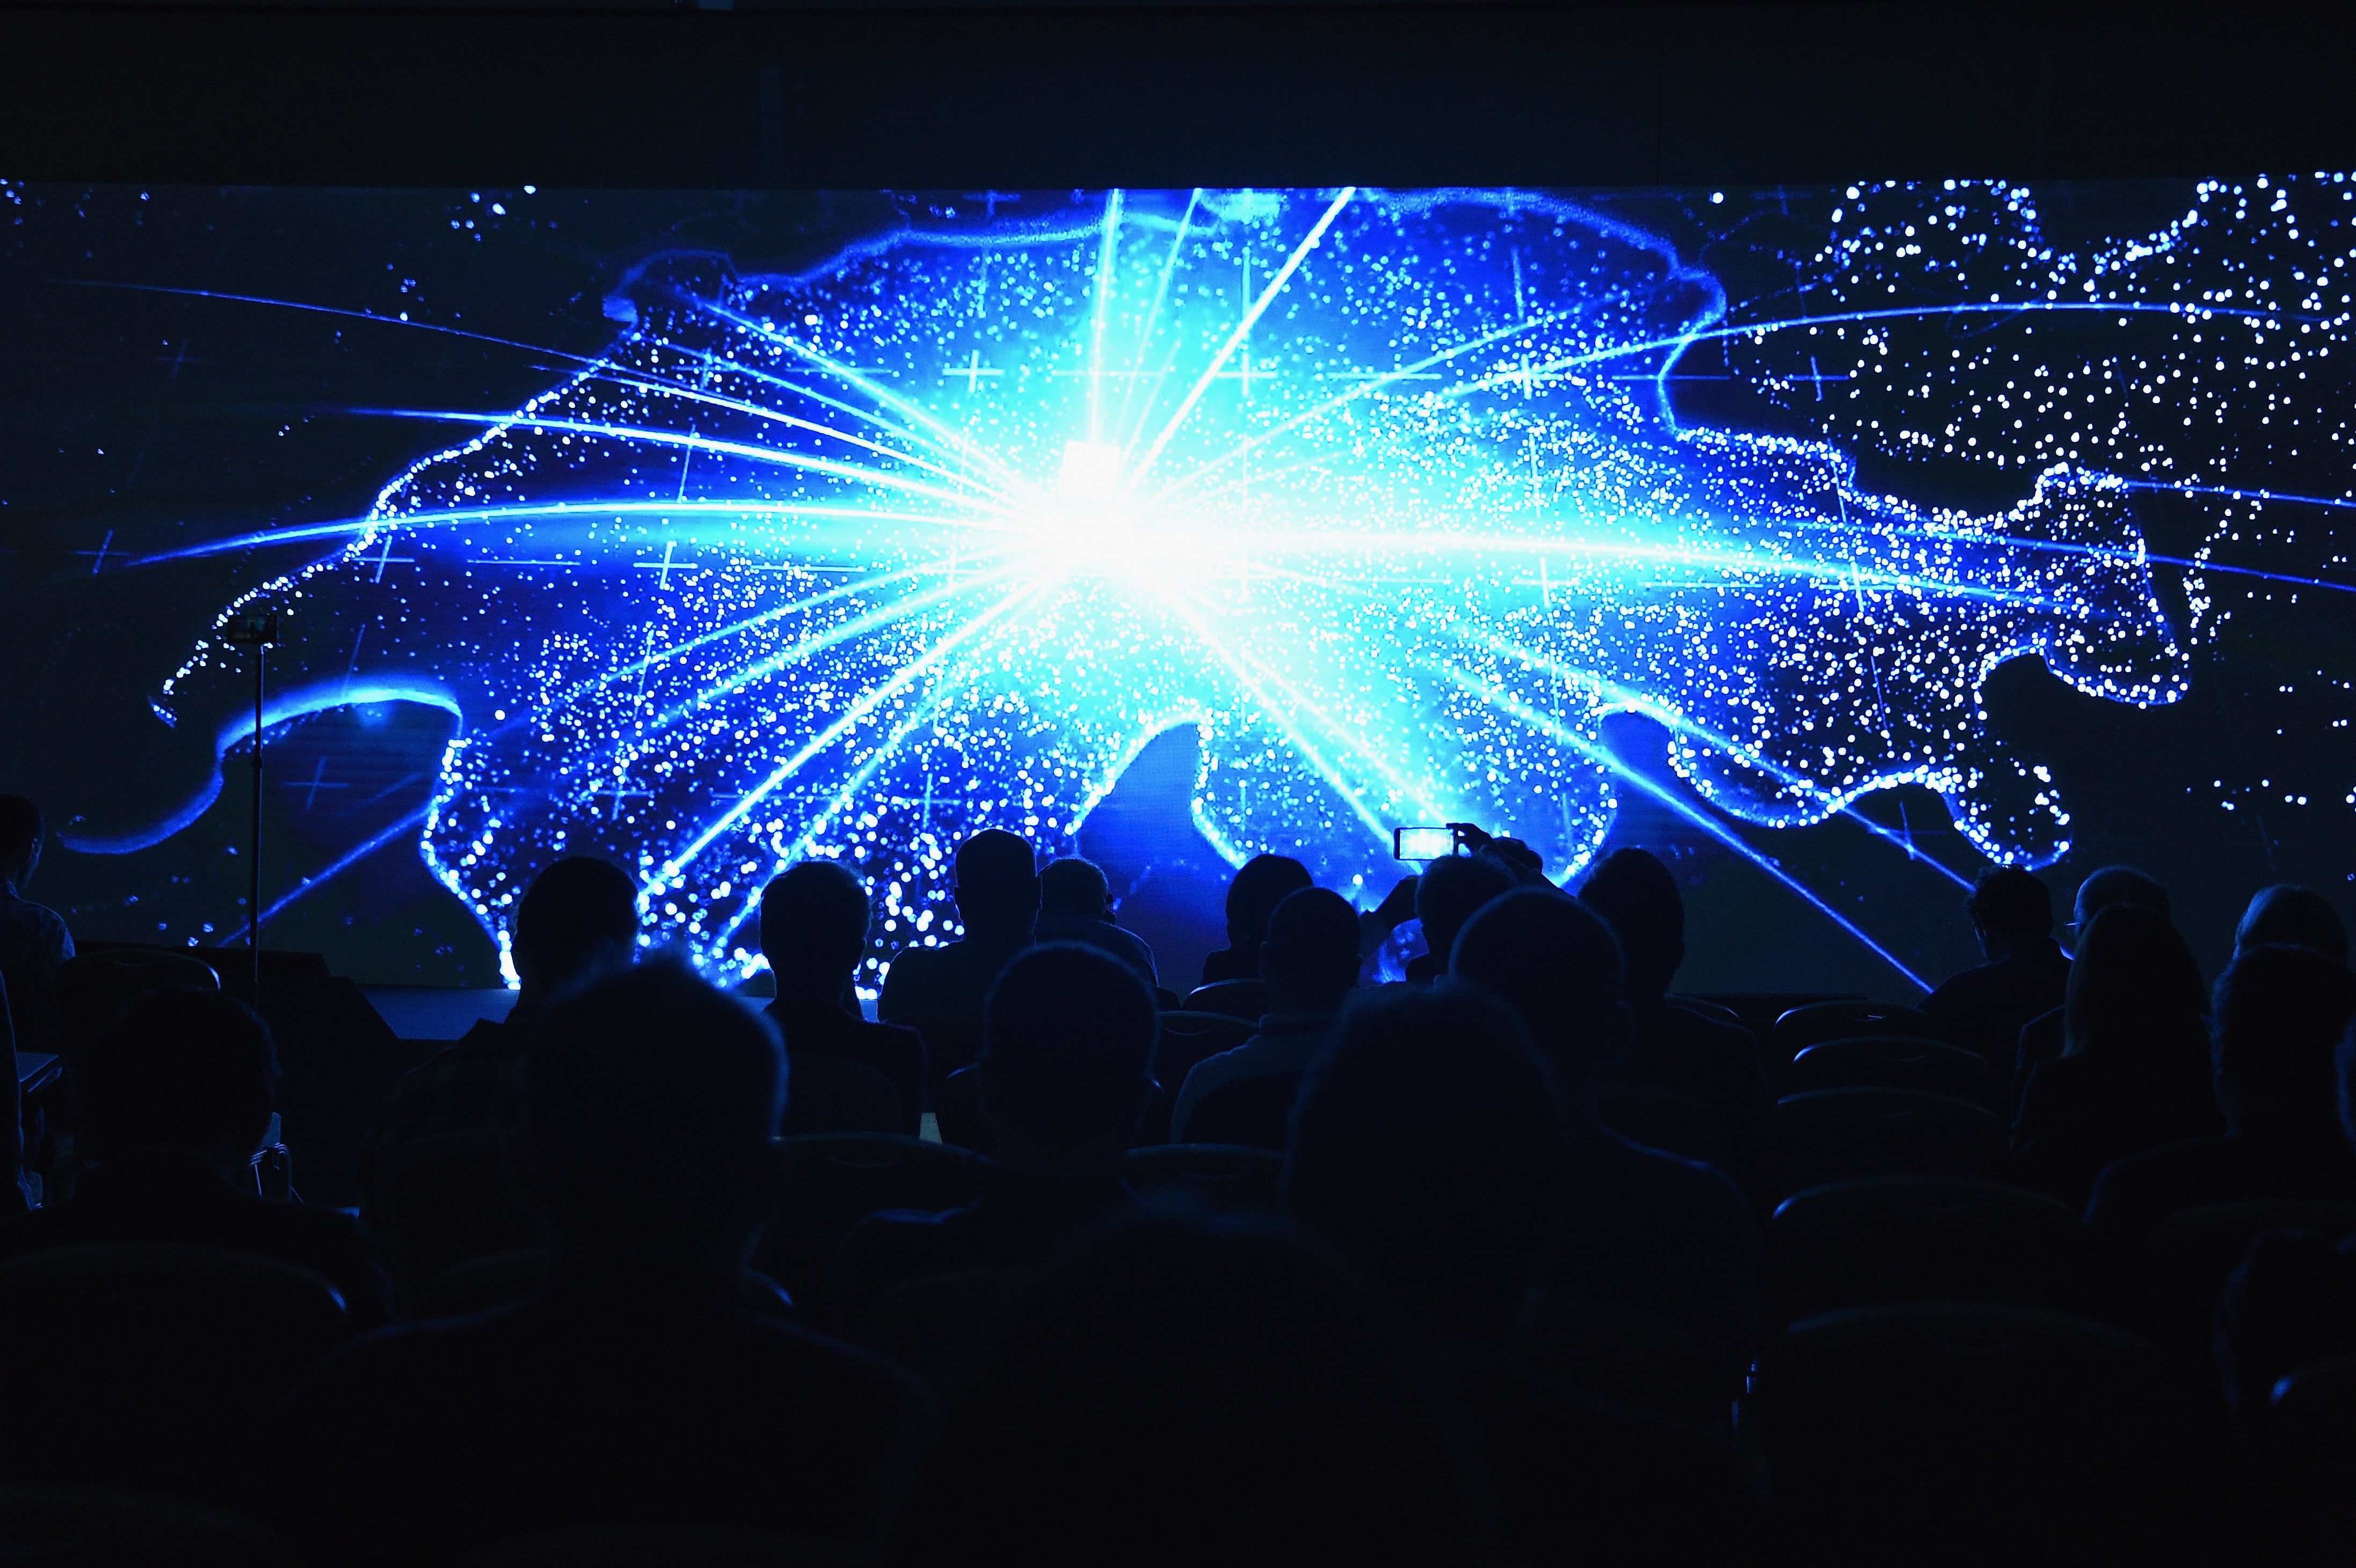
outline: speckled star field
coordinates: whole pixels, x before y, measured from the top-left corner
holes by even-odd
[[[2324,176],[2198,187],[2169,227],[2065,251],[2043,240],[2031,193],[2005,184],[1850,187],[1795,311],[1730,310],[1719,282],[1663,239],[1570,199],[1518,192],[1121,192],[1080,196],[1049,219],[929,211],[798,276],[741,276],[724,254],[659,255],[615,290],[611,350],[521,409],[378,411],[450,422],[455,444],[398,475],[331,556],[241,598],[283,608],[333,660],[284,672],[277,715],[390,697],[438,703],[459,717],[421,833],[427,865],[496,934],[533,872],[563,852],[605,853],[637,871],[654,943],[678,944],[713,973],[750,970],[759,889],[797,858],[845,857],[874,878],[881,918],[873,957],[954,934],[946,862],[958,838],[994,825],[1059,848],[1147,741],[1176,726],[1202,735],[1194,823],[1228,859],[1281,851],[1369,904],[1388,883],[1393,826],[1466,820],[1528,840],[1559,879],[1594,856],[1626,791],[1771,827],[1817,821],[1900,782],[1936,790],[1970,843],[1990,859],[2043,864],[2067,851],[2072,817],[2049,774],[1990,735],[1980,688],[1997,663],[2030,652],[2079,690],[2127,705],[2169,704],[2188,691],[2198,642],[2268,594],[2337,591],[2239,541],[2281,541],[2352,502],[2346,414],[2303,391],[2308,368],[2348,347],[2351,185]],[[2023,474],[2018,505],[1974,513],[1869,493],[1854,458],[1864,448],[1954,457]],[[1814,436],[1765,435],[1680,421],[1669,379],[1703,354],[1811,422]],[[2173,560],[2190,619],[2163,608],[2137,508],[2158,492],[2201,510],[2201,549]],[[159,712],[233,713],[244,667],[212,637],[162,687]],[[1631,710],[1663,723],[1691,801],[1622,767],[1600,739],[1605,717]]]

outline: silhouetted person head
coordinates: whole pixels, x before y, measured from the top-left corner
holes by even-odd
[[[1111,899],[1108,883],[1103,870],[1091,861],[1076,857],[1065,857],[1053,861],[1040,872],[1040,906],[1042,914],[1076,920],[1108,921],[1111,915]]]
[[[2170,913],[2168,893],[2156,880],[2137,869],[2123,865],[2104,867],[2089,874],[2081,883],[2074,900],[2072,927],[2082,933],[2102,910],[2115,904],[2130,904],[2154,910],[2164,915]]]
[[[85,1147],[97,1162],[163,1151],[194,1156],[229,1178],[242,1174],[250,1189],[252,1177],[245,1170],[265,1135],[275,1104],[279,1067],[270,1029],[250,1008],[217,993],[177,989],[156,992],[135,1003],[74,1066]]]
[[[21,894],[39,863],[44,837],[44,823],[37,805],[27,797],[16,795],[0,795],[0,880],[13,885]]]
[[[2329,1123],[2338,1113],[2336,1052],[2356,1008],[2356,980],[2344,963],[2305,946],[2276,944],[2247,947],[2240,951],[2215,987],[2212,1037],[2216,1094],[2232,1129],[2239,1133],[2258,1125]]]
[[[1265,853],[1252,858],[1237,869],[1227,891],[1225,906],[1229,948],[1240,954],[1256,954],[1267,933],[1269,919],[1278,903],[1291,892],[1313,886],[1313,877],[1299,860]]]
[[[1268,987],[1268,1012],[1324,1012],[1335,1009],[1355,987],[1359,966],[1359,927],[1357,915],[1346,901],[1329,890],[1304,888],[1287,895],[1270,914],[1261,953],[1261,975]]]
[[[1642,848],[1631,848],[1617,850],[1600,864],[1580,891],[1580,901],[1602,917],[1618,939],[1626,966],[1625,987],[1631,1000],[1656,1000],[1665,995],[1686,954],[1684,905],[1674,875],[1658,858]]]
[[[798,862],[768,882],[760,902],[759,934],[761,948],[776,978],[779,996],[834,996],[840,993],[865,952],[872,912],[866,885],[852,869],[835,861],[812,859]]]
[[[1991,961],[2001,960],[2020,944],[2051,935],[2053,923],[2051,895],[2042,881],[2028,870],[2015,867],[1996,867],[1981,871],[1965,905],[1973,921],[1984,953]]]
[[[612,976],[552,1008],[526,1056],[522,1167],[561,1258],[616,1259],[652,1286],[684,1276],[733,1280],[782,1190],[783,1148],[776,1136],[787,1092],[786,1062],[775,1027],[675,963],[655,962]]]
[[[2346,928],[2333,907],[2318,892],[2307,887],[2285,884],[2266,888],[2253,897],[2234,935],[2236,954],[2262,945],[2281,944],[2309,948],[2344,965],[2350,954]]]
[[[1135,973],[1100,950],[1075,943],[1048,943],[1021,953],[997,977],[984,1006],[984,1041],[978,1065],[980,1101],[996,1139],[1000,1161],[1012,1168],[1043,1175],[1091,1176],[1117,1169],[1151,1092],[1150,1062],[1159,1027],[1154,998]]]
[[[1515,872],[1495,858],[1479,855],[1451,855],[1433,860],[1418,880],[1415,907],[1428,949],[1443,966],[1464,923],[1484,904],[1520,885]]]
[[[1575,1112],[1599,1075],[1625,1052],[1632,1031],[1633,1011],[1622,998],[1623,960],[1612,932],[1594,912],[1559,892],[1524,888],[1488,904],[1473,916],[1457,940],[1450,973],[1483,987],[1505,1005],[1526,1029],[1533,1045],[1562,1075]]]
[[[1488,1561],[1475,1481],[1430,1383],[1389,1314],[1340,1265],[1288,1231],[1156,1216],[1094,1241],[1051,1273],[982,1349],[951,1408],[901,1544],[900,1562],[921,1568],[1098,1568],[1114,1563],[1142,1568],[1426,1568]]]
[[[629,876],[612,862],[586,856],[560,859],[539,874],[519,901],[512,925],[509,949],[521,992],[509,1022],[528,1029],[558,1000],[626,967],[635,960],[639,924],[637,887]]]
[[[2208,1067],[2207,999],[2197,965],[2179,933],[2163,913],[2136,905],[2113,905],[2098,913],[2082,941],[2069,976],[2064,1010],[2064,1051],[2067,1056],[2089,1055],[2144,1062],[2158,1075]]]
[[[1040,882],[1032,845],[1015,834],[995,828],[980,831],[960,843],[954,859],[955,904],[968,936],[986,941],[1028,942],[1033,934],[1041,903]]]
[[[1286,1205],[1298,1220],[1364,1268],[1441,1339],[1470,1342],[1499,1339],[1510,1331],[1561,1211],[1569,1173],[1570,1135],[1552,1074],[1536,1056],[1521,1026],[1496,1000],[1467,985],[1446,978],[1433,987],[1386,987],[1354,998],[1308,1075],[1294,1114],[1285,1179]]]

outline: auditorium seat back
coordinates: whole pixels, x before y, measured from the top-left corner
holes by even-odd
[[[1997,1102],[1999,1078],[1987,1059],[1976,1051],[1926,1038],[1881,1034],[1829,1040],[1800,1050],[1782,1070],[1780,1088],[1787,1093],[1833,1088],[1867,1087],[1912,1089],[1994,1108]]]
[[[1172,1134],[1169,1119],[1186,1076],[1200,1061],[1243,1044],[1257,1032],[1257,1021],[1219,1013],[1181,1009],[1162,1013],[1151,1072],[1160,1089],[1141,1129],[1141,1143],[1166,1142]]]
[[[1196,1100],[1183,1131],[1189,1143],[1242,1146],[1281,1153],[1288,1146],[1291,1113],[1300,1094],[1303,1076],[1300,1072],[1253,1075],[1225,1083]]]
[[[2252,1422],[2250,1446],[2258,1474],[2260,1509],[2253,1510],[2265,1526],[2257,1542],[2256,1560],[2307,1568],[2340,1567],[2356,1559],[2356,1357],[2344,1357],[2305,1367],[2280,1380]]]
[[[1809,1004],[1789,1009],[1777,1018],[1769,1037],[1771,1064],[1788,1062],[1806,1048],[1830,1040],[1874,1036],[1923,1039],[1953,1044],[1963,1043],[1954,1026],[1907,1006],[1860,1000],[1834,1000]]]
[[[788,1181],[787,1194],[757,1247],[753,1266],[782,1285],[795,1301],[806,1306],[818,1297],[842,1238],[866,1215],[889,1209],[936,1211],[969,1204],[978,1191],[980,1166],[968,1151],[898,1135],[843,1134],[787,1138]]]
[[[1730,1163],[1731,1138],[1726,1118],[1715,1108],[1673,1090],[1648,1084],[1604,1082],[1595,1086],[1596,1115],[1606,1128],[1636,1144],[1725,1168]]]
[[[45,1044],[39,1049],[77,1052],[91,1045],[144,997],[164,990],[219,991],[219,976],[209,965],[185,954],[136,946],[87,948],[58,967],[54,988],[66,1038],[61,1044]]]
[[[1903,1089],[1851,1088],[1814,1091],[1783,1097],[1770,1108],[1763,1127],[1757,1186],[1759,1197],[1775,1201],[1805,1189],[1858,1178],[1912,1174],[1975,1177],[1992,1176],[2003,1154],[2003,1135],[1997,1120],[1984,1107],[1941,1096]]]
[[[2224,1459],[2200,1442],[2191,1403],[2150,1345],[2120,1331],[2064,1315],[2005,1306],[1947,1303],[1880,1306],[1804,1318],[1772,1338],[1762,1352],[1742,1417],[1758,1442],[1793,1543],[1804,1543],[1807,1561],[2081,1563],[2204,1560],[2191,1545],[2207,1523],[2196,1504]]]
[[[1988,1181],[1934,1176],[1898,1176],[1852,1179],[1804,1189],[1782,1201],[1766,1230],[1763,1290],[1769,1323],[1781,1324],[1840,1309],[1914,1301],[1990,1302],[2069,1312],[2083,1311],[2087,1304],[2087,1241],[2078,1216],[2070,1207],[2040,1194]]]
[[[1040,1271],[1033,1268],[1012,1267],[961,1270],[907,1281],[884,1290],[870,1308],[865,1322],[848,1327],[858,1342],[917,1373],[937,1387],[954,1380],[966,1356],[991,1333],[1003,1315],[1028,1292]]]
[[[8,1391],[9,1419],[0,1423],[0,1469],[15,1479],[123,1488],[218,1500],[249,1470],[275,1403],[349,1334],[342,1297],[324,1278],[275,1258],[204,1247],[172,1245],[100,1245],[31,1253],[0,1264],[0,1385]]]
[[[1263,979],[1248,977],[1219,981],[1197,987],[1185,997],[1184,1010],[1215,1013],[1255,1022],[1267,1011],[1267,985]]]
[[[309,1561],[291,1541],[261,1524],[226,1509],[167,1497],[85,1487],[48,1487],[0,1484],[0,1563],[45,1568],[292,1568]]]
[[[980,1010],[972,1008],[946,1008],[916,1013],[888,1020],[916,1031],[925,1042],[927,1066],[926,1094],[928,1104],[947,1076],[972,1064],[980,1055],[983,1040],[983,1024]]]
[[[1278,1200],[1283,1166],[1281,1154],[1258,1147],[1194,1143],[1133,1148],[1123,1157],[1122,1178],[1143,1196],[1181,1196],[1213,1210],[1274,1209]]]
[[[549,1259],[545,1251],[536,1250],[496,1254],[460,1264],[433,1281],[413,1296],[411,1317],[421,1319],[467,1316],[518,1305],[537,1296],[545,1282]],[[789,1321],[798,1317],[796,1307],[780,1285],[755,1270],[745,1269],[738,1295],[739,1304],[748,1310]]]
[[[372,1235],[403,1290],[414,1289],[468,1260],[538,1246],[541,1225],[523,1205],[514,1189],[509,1153],[513,1134],[500,1128],[479,1128],[440,1134],[393,1145],[379,1155],[366,1194],[366,1217]]]
[[[1515,1361],[1543,1379],[1602,1404],[1644,1413],[1719,1442],[1728,1437],[1730,1412],[1722,1369],[1692,1338],[1658,1315],[1549,1289],[1532,1296],[1515,1336]]]
[[[994,1154],[994,1140],[980,1104],[979,1065],[963,1068],[943,1079],[934,1098],[936,1127],[941,1143],[987,1157]]]
[[[2356,1202],[2314,1200],[2270,1200],[2202,1206],[2173,1215],[2155,1228],[2146,1243],[2147,1270],[2135,1303],[2146,1316],[2136,1326],[2152,1334],[2166,1348],[2184,1355],[2205,1357],[2216,1304],[2228,1278],[2245,1258],[2256,1236],[2269,1230],[2311,1230],[2336,1236],[2356,1230]]]
[[[787,1136],[848,1133],[905,1133],[905,1109],[899,1091],[881,1072],[864,1062],[815,1052],[792,1055],[788,1073],[789,1090],[782,1129]]]

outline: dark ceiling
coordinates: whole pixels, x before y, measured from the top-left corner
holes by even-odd
[[[0,8],[0,176],[34,180],[434,186],[916,187],[1372,184],[1752,185],[1882,176],[2105,177],[2343,165],[2356,154],[2356,96],[2346,86],[2351,7],[1896,5],[1574,5],[1467,4],[778,5],[727,9],[704,6],[28,5]]]

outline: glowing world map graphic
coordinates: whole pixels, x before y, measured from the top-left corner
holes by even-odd
[[[947,858],[966,833],[994,825],[1062,846],[1149,740],[1175,727],[1202,737],[1193,818],[1224,857],[1285,852],[1367,904],[1390,884],[1392,827],[1466,819],[1527,840],[1559,880],[1591,859],[1633,790],[1706,824],[1708,814],[1614,760],[1602,720],[1633,711],[1668,728],[1673,769],[1708,807],[1763,827],[1813,823],[1899,782],[1932,788],[1989,859],[2044,864],[2067,850],[2072,814],[2048,774],[1990,735],[1980,688],[1997,663],[2030,652],[2077,689],[2126,704],[2169,704],[2188,690],[2192,636],[2226,614],[2207,555],[2178,560],[2193,620],[2171,628],[2136,508],[2156,488],[2198,500],[2218,541],[2265,527],[2246,453],[2197,421],[2179,384],[2189,365],[2289,421],[2299,361],[2346,343],[2345,230],[2312,217],[2303,261],[2291,197],[2211,186],[2170,229],[2072,253],[2042,242],[2028,191],[1954,185],[1854,188],[1786,313],[1735,312],[1710,271],[1625,219],[1562,199],[1519,192],[1118,192],[1076,198],[1054,219],[949,214],[881,234],[798,276],[743,275],[721,254],[659,255],[614,291],[611,350],[519,410],[381,409],[457,425],[453,445],[402,473],[330,557],[249,592],[302,624],[304,649],[276,671],[273,721],[359,700],[424,700],[459,718],[420,829],[427,865],[496,933],[536,869],[568,851],[610,855],[640,877],[652,941],[680,944],[711,970],[750,969],[760,888],[797,858],[845,857],[876,879],[879,949],[948,937]],[[2025,472],[2019,505],[1978,512],[1922,507],[1858,484],[1860,444],[1935,450]],[[1815,421],[1815,439],[1681,423],[1672,384],[1703,356]],[[251,677],[216,634],[161,688],[158,712],[235,731]],[[2348,450],[2338,428],[2305,437],[2332,472],[2321,505],[2346,504]],[[2350,188],[2335,176],[2297,193],[2337,224]],[[2207,231],[2232,225],[2265,241],[2236,261]]]

